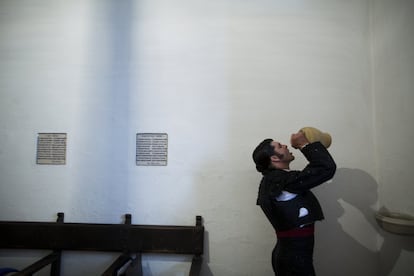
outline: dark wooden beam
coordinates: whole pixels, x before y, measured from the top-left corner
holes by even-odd
[[[105,251],[126,252],[159,253],[190,254],[203,255],[204,239],[204,227],[200,225],[196,226],[165,226],[143,225],[115,224],[62,223],[36,222],[11,222],[0,221],[0,248],[29,249],[72,250]]]

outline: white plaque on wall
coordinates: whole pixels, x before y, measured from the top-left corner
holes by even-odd
[[[37,159],[36,163],[40,165],[66,165],[66,155],[67,133],[39,133],[37,143]]]
[[[164,133],[137,133],[136,138],[136,166],[167,166],[168,141],[168,134]]]

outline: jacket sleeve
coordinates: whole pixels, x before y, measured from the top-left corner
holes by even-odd
[[[301,171],[296,171],[292,172],[288,180],[287,185],[285,189],[290,192],[295,193],[302,193],[315,187],[329,180],[334,176],[336,169],[336,165],[332,157],[325,147],[319,142],[309,144],[301,150],[306,158],[310,163]]]

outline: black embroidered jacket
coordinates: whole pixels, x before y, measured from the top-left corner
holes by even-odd
[[[311,223],[324,218],[322,209],[317,199],[310,190],[311,189],[325,182],[333,177],[336,170],[336,165],[332,157],[323,145],[319,142],[315,142],[307,145],[301,151],[310,163],[301,171],[288,171],[277,169],[270,170],[263,173],[263,177],[260,184],[257,202],[277,232],[291,229],[302,225]],[[282,190],[297,194],[295,198],[288,201],[278,201],[274,198],[280,194]],[[299,213],[301,208],[306,208],[308,214],[300,218]]]

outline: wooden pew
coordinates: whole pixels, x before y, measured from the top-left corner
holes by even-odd
[[[138,225],[131,224],[131,214],[125,214],[125,224],[100,224],[78,223],[64,223],[64,213],[58,213],[58,218],[56,222],[26,222],[0,221],[0,248],[9,249],[41,249],[53,250],[50,254],[23,269],[15,275],[30,275],[51,264],[50,276],[60,276],[61,252],[65,250],[82,251],[99,251],[120,252],[119,257],[101,274],[105,276],[118,275],[122,271],[122,275],[142,276],[141,254],[146,253],[178,254],[193,255],[189,276],[199,275],[202,267],[202,256],[204,248],[204,229],[201,216],[196,216],[195,226]]]

